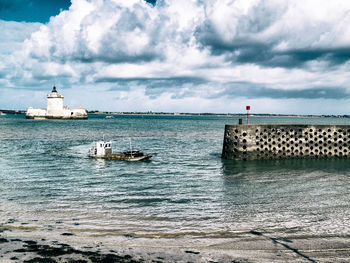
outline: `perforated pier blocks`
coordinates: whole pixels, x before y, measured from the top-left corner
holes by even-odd
[[[276,159],[289,158],[313,158],[350,157],[350,125],[314,125],[292,124],[274,124],[240,125],[231,125],[229,124],[225,126],[225,131],[222,155],[222,159],[241,160]]]

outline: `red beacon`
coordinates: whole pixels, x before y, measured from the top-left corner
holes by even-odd
[[[249,122],[249,114],[250,106],[246,106],[247,114],[247,125]]]

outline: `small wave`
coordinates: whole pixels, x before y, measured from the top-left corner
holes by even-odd
[[[215,152],[216,153],[211,153],[209,154],[212,158],[213,157],[221,159],[221,155],[223,154],[219,153]]]
[[[147,233],[137,232],[130,234],[134,237],[145,238],[177,238],[187,236],[195,237],[200,238],[230,238],[239,237],[243,235],[245,235],[250,232],[248,231],[241,232],[225,231],[204,232],[190,231],[186,231],[182,232],[153,232]]]
[[[5,230],[16,231],[20,232],[23,231],[28,232],[35,231],[39,229],[39,227],[35,226],[18,225],[9,225],[5,224],[0,227]]]
[[[115,237],[119,236],[121,237],[136,238],[159,239],[169,239],[186,237],[205,238],[211,239],[230,238],[234,238],[243,237],[249,235],[249,231],[236,231],[238,232],[230,231],[223,231],[203,232],[192,231],[170,232],[127,232],[119,230],[109,229],[76,229],[72,230],[71,231],[78,233],[84,233],[91,237],[111,237],[111,236]]]

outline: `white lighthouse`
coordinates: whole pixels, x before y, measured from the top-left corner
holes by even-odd
[[[47,95],[47,110],[46,115],[54,117],[55,116],[62,116],[64,115],[63,106],[63,95],[59,94],[57,91],[55,86],[54,85],[52,92]]]
[[[44,109],[34,109],[31,107],[28,108],[26,112],[26,118],[31,119],[88,119],[87,113],[85,109],[81,107],[75,109],[71,109],[63,104],[63,95],[59,94],[54,86],[51,92],[47,96],[47,106],[46,110]]]

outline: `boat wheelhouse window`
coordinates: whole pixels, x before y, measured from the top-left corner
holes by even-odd
[[[103,147],[101,143],[100,146],[101,147]]]

